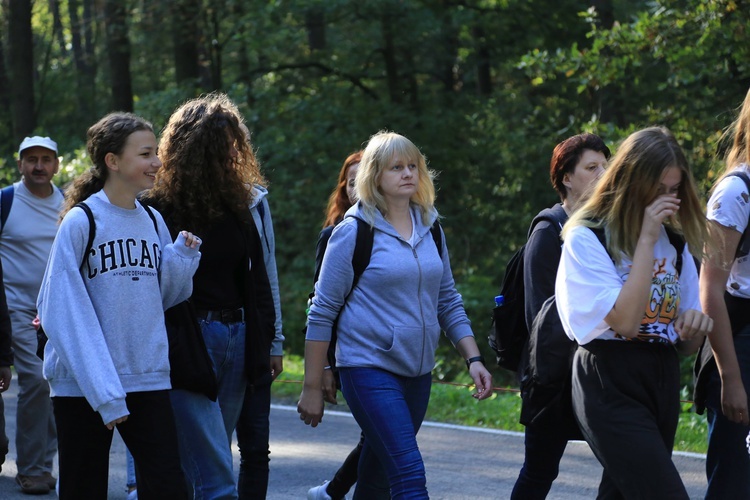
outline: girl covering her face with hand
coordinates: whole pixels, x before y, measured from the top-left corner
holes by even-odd
[[[574,356],[572,383],[573,409],[582,433],[606,471],[599,489],[599,498],[689,498],[671,458],[680,407],[678,351],[693,353],[714,322],[700,310],[696,264],[689,250],[701,252],[705,238],[705,220],[686,158],[670,131],[654,126],[634,133],[623,142],[587,202],[568,221],[563,231],[564,243],[555,289],[558,312],[566,334],[580,344]]]

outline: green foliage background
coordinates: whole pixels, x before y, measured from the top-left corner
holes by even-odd
[[[674,0],[589,2],[573,0],[286,0],[191,0],[197,6],[200,77],[175,84],[173,37],[175,10],[187,1],[127,0],[135,111],[162,128],[172,110],[186,98],[220,88],[238,103],[253,134],[253,141],[270,184],[270,201],[274,217],[287,350],[302,353],[305,299],[311,286],[315,244],[325,204],[343,159],[379,130],[390,129],[406,135],[419,145],[438,174],[438,207],[442,215],[455,276],[485,355],[492,357],[484,342],[493,298],[501,282],[505,262],[524,241],[529,221],[539,210],[558,201],[548,181],[549,157],[556,142],[584,130],[600,134],[613,149],[628,133],[648,125],[669,126],[684,147],[704,196],[720,168],[720,138],[750,86],[750,10],[743,0]],[[64,32],[56,35],[48,2],[33,2],[36,110],[37,133],[54,137],[61,146],[65,182],[88,166],[84,145],[86,128],[110,109],[110,79],[103,40],[105,20],[98,15],[93,33],[97,68],[88,116],[77,95],[76,69],[70,51],[69,1],[59,0]],[[8,182],[16,178],[10,109],[0,108],[0,181]],[[442,344],[437,377],[452,379],[461,368],[460,360]],[[313,47],[311,13],[323,18],[324,46]],[[607,24],[592,6],[608,6],[615,22]],[[0,3],[4,43],[7,48],[7,1]],[[498,371],[499,384],[514,383],[511,374]],[[690,383],[689,359],[683,369],[686,386]]]

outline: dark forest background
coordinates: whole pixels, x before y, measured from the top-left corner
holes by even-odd
[[[86,128],[110,110],[134,110],[161,129],[173,109],[185,99],[218,89],[229,94],[242,109],[270,186],[270,200],[275,222],[287,350],[302,353],[305,300],[311,285],[315,244],[327,198],[344,158],[382,128],[405,134],[420,146],[438,175],[438,207],[442,215],[456,278],[483,350],[491,307],[509,256],[524,242],[529,221],[539,210],[557,201],[547,176],[552,147],[566,137],[586,130],[600,134],[613,149],[628,133],[648,125],[667,125],[675,134],[688,154],[703,195],[720,169],[720,138],[750,86],[750,2],[742,0],[366,0],[0,0],[0,184],[16,180],[15,153],[22,137],[33,134],[50,135],[60,144],[63,183],[88,166],[84,146]],[[442,356],[436,375],[448,377],[461,366],[458,356]]]

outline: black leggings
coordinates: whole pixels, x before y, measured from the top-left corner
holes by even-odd
[[[130,414],[125,422],[117,425],[117,429],[134,458],[137,472],[138,495],[141,500],[160,499],[187,499],[187,486],[181,469],[173,414],[167,391],[128,393],[126,401]],[[109,456],[113,432],[106,427],[99,413],[95,412],[84,397],[52,397],[58,437],[60,481],[60,499],[106,499],[108,491]]]

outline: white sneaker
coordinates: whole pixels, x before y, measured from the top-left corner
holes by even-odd
[[[307,497],[308,500],[332,500],[330,496],[327,494],[326,489],[329,481],[325,480],[324,483],[316,487],[314,487],[308,490]]]
[[[127,493],[127,500],[137,500],[138,498],[137,488]]]

